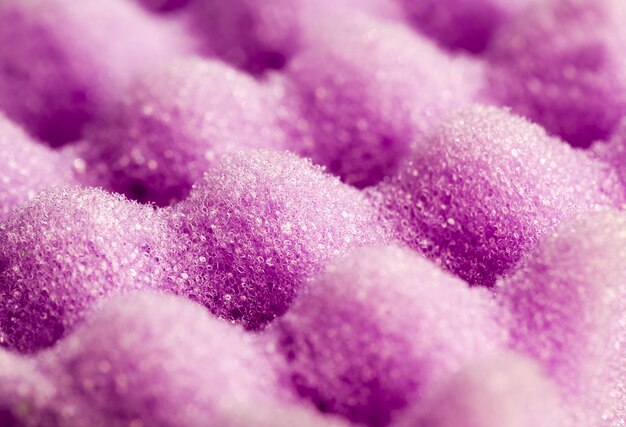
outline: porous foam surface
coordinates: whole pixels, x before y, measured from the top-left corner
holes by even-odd
[[[626,20],[626,3],[620,0],[550,0],[541,1],[521,14],[498,34],[489,50],[488,58],[491,63],[488,82],[488,86],[495,100],[541,124],[551,133],[559,135],[575,146],[588,146],[596,140],[609,138],[622,117],[626,114],[626,62],[623,54],[626,44],[626,31],[623,24]]]
[[[227,156],[195,185],[188,199],[176,206],[172,218],[172,226],[179,236],[179,247],[183,247],[174,271],[176,292],[202,303],[218,316],[243,323],[248,329],[258,329],[285,311],[303,281],[320,270],[329,259],[352,248],[387,241],[385,231],[378,221],[376,212],[363,194],[341,182],[307,160],[286,152],[271,152],[262,150],[238,153]]]
[[[0,407],[8,408],[14,419],[26,418],[24,426],[34,419],[54,419],[57,426],[76,426],[80,425],[111,426],[148,425],[153,426],[206,426],[209,419],[211,425],[228,426],[283,426],[296,425],[341,425],[314,413],[305,407],[282,398],[277,391],[275,375],[255,338],[242,330],[210,316],[198,305],[169,296],[140,293],[110,300],[70,337],[51,350],[41,353],[32,360],[11,357],[8,369],[0,368],[0,378],[10,384],[17,384],[21,394],[10,394],[7,401],[0,392]],[[40,384],[41,390],[24,386],[29,381]],[[44,385],[51,385],[53,392],[46,389]]]
[[[83,125],[88,122],[114,99],[120,96],[128,79],[138,71],[159,62],[192,50],[191,42],[178,29],[160,21],[129,1],[115,0],[104,2],[97,0],[22,0],[0,2],[0,107],[9,117],[25,126],[30,132],[54,146],[80,138]]]
[[[49,187],[76,184],[72,173],[70,159],[43,146],[28,135],[17,125],[12,122],[0,113],[0,169],[2,173],[0,177],[0,221],[5,220],[13,209],[18,204],[34,197],[37,192]]]
[[[393,427],[543,427],[566,426],[560,399],[553,383],[532,360],[513,353],[498,353],[481,358],[468,364],[459,372],[455,374],[429,398],[426,403],[404,415]]]
[[[624,288],[624,136],[617,124],[624,114],[624,7],[621,0],[544,0],[523,11],[533,0],[234,0],[0,0],[0,111],[15,125],[0,118],[0,425],[27,427],[206,427],[313,427],[364,422],[374,426],[467,427],[625,427]],[[533,125],[504,111],[480,106],[455,114],[475,101],[503,105],[539,124]],[[578,151],[538,128],[582,148],[601,138],[591,151]],[[402,240],[409,248],[360,247]],[[478,285],[500,284],[489,290],[469,286],[446,269]],[[164,206],[138,205],[108,191]],[[238,151],[257,148],[292,151],[296,154]],[[149,290],[183,297],[129,294]],[[593,213],[606,206],[618,206],[622,212]],[[566,419],[553,418],[561,400]],[[107,190],[67,187],[74,182]],[[356,189],[380,182],[386,182],[364,193]],[[505,347],[522,355],[501,354]],[[340,421],[321,415],[332,411]]]
[[[594,156],[606,162],[615,168],[616,172],[625,189],[626,187],[626,120],[622,120],[621,124],[614,133],[610,141],[607,142],[599,141],[594,144],[592,148],[592,152]]]
[[[285,104],[296,112],[297,120],[289,116],[284,125],[292,133],[295,145],[292,150],[310,157],[346,182],[361,187],[376,183],[386,176],[392,174],[413,143],[418,142],[454,109],[467,105],[475,100],[482,77],[482,66],[466,58],[449,56],[429,41],[400,24],[384,23],[359,14],[346,22],[332,19],[320,22],[316,34],[323,34],[294,57],[286,71]]]
[[[70,187],[49,189],[39,194],[31,201],[18,207],[5,223],[0,223],[0,301],[0,344],[26,353],[51,345],[84,316],[85,311],[105,297],[116,292],[153,286],[163,281],[164,271],[163,266],[171,255],[167,223],[152,207],[131,202],[122,197],[96,189]]]
[[[372,426],[387,426],[395,411],[422,397],[424,393],[469,361],[500,347],[507,337],[497,322],[498,309],[487,290],[468,287],[466,283],[440,270],[436,265],[407,249],[392,246],[362,248],[334,260],[323,274],[315,278],[286,314],[274,324],[278,350],[284,354],[284,374],[301,395],[310,399],[323,411],[342,414],[354,422]]]
[[[492,286],[497,277],[506,275],[517,262],[563,219],[579,212],[594,211],[603,206],[617,206],[624,202],[623,191],[615,174],[608,166],[587,156],[584,152],[574,150],[560,140],[548,136],[542,128],[504,110],[493,107],[474,106],[458,113],[438,129],[431,138],[411,155],[394,177],[382,183],[370,194],[380,205],[384,216],[392,222],[398,238],[472,284]]]
[[[402,9],[408,22],[424,33],[437,41],[443,46],[453,49],[466,50],[475,53],[480,53],[488,46],[497,30],[523,9],[538,0],[420,0],[394,0]]]
[[[220,62],[191,57],[172,62],[138,77],[130,87],[129,91],[113,112],[88,130],[88,140],[75,149],[76,156],[86,163],[86,181],[125,194],[133,199],[167,205],[186,197],[193,183],[226,153],[247,148],[282,148],[284,135],[275,120],[276,100],[271,91],[251,77]]]
[[[537,359],[560,386],[576,425],[594,426],[620,426],[625,418],[626,390],[623,383],[626,376],[626,354],[624,350],[626,334],[626,214],[622,211],[606,211],[592,215],[585,215],[563,225],[553,234],[549,234],[533,254],[523,261],[514,275],[500,284],[499,297],[511,313],[510,326],[514,348]]]
[[[227,62],[256,74],[269,69],[282,68],[292,54],[299,47],[301,40],[301,18],[305,3],[301,0],[231,0],[227,1],[215,0],[195,0],[186,8],[188,26],[203,42],[206,53],[214,55]]]

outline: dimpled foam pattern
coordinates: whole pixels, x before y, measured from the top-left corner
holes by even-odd
[[[188,25],[192,32],[202,40],[206,53],[216,56],[227,62],[256,74],[269,69],[282,68],[286,62],[300,44],[300,19],[304,5],[303,0],[231,0],[227,1],[217,0],[192,0],[186,10]]]
[[[543,427],[566,426],[561,404],[555,387],[533,361],[512,353],[502,353],[488,356],[468,364],[459,373],[455,374],[420,407],[406,415],[393,427]]]
[[[560,386],[578,426],[622,426],[626,415],[626,389],[623,382],[626,377],[626,281],[626,213],[608,211],[591,215],[587,215],[563,225],[556,233],[547,237],[533,254],[522,263],[515,275],[501,283],[499,296],[511,313],[511,330],[514,348],[539,360]]]
[[[488,83],[495,100],[510,106],[516,111],[543,125],[549,132],[559,135],[575,146],[588,146],[597,139],[607,139],[626,112],[626,61],[623,54],[626,44],[626,31],[623,24],[626,20],[626,3],[621,0],[549,0],[540,2],[520,15],[496,37],[488,55],[491,64]]]
[[[98,0],[22,0],[18,1],[7,0],[0,2],[0,108],[12,119],[22,124],[32,133],[55,146],[79,138],[84,124],[89,121],[120,94],[129,77],[145,67],[191,50],[190,40],[177,29],[159,21],[132,3],[124,0],[113,0],[105,2]]]
[[[270,91],[249,76],[233,69],[221,62],[186,57],[137,78],[124,99],[112,114],[88,130],[88,141],[80,145],[74,152],[86,163],[86,178],[88,183],[103,185],[114,191],[123,193],[136,200],[153,202],[159,205],[166,205],[186,197],[193,183],[225,153],[252,147],[281,148],[285,136],[275,121],[276,100]]]
[[[57,426],[206,426],[209,418],[212,425],[231,427],[285,425],[300,419],[304,425],[338,425],[280,396],[276,387],[276,378],[255,338],[224,322],[210,317],[199,305],[172,297],[142,293],[110,300],[70,337],[51,350],[37,355],[34,360],[12,358],[12,371],[0,369],[0,378],[9,381],[14,377],[20,379],[20,395],[11,394],[7,400],[0,392],[0,406],[18,420],[26,417],[26,424],[34,419],[55,419]],[[52,386],[52,392],[46,388],[32,389],[27,386],[29,381]]]
[[[577,212],[594,210],[604,205],[617,205],[623,202],[623,191],[614,172],[603,163],[589,158],[585,153],[574,150],[559,140],[549,137],[542,128],[498,108],[475,106],[458,113],[448,121],[418,150],[406,161],[396,176],[384,182],[371,195],[380,203],[383,213],[394,225],[398,238],[472,284],[492,286],[498,276],[506,275],[519,259],[564,218]]]
[[[23,131],[20,127],[13,123],[0,113],[0,169],[2,173],[0,177],[0,221],[6,219],[14,207],[18,204],[33,197],[38,191],[53,186],[60,186],[75,183],[69,158],[53,151],[34,140]]]
[[[529,4],[538,0],[404,0],[394,0],[402,7],[408,22],[427,35],[438,41],[441,45],[453,49],[461,49],[476,53],[482,52],[490,42],[494,33],[512,17]]]
[[[220,164],[208,172],[194,187],[188,199],[175,207],[172,223],[180,238],[181,253],[174,271],[174,291],[199,301],[220,317],[240,322],[250,329],[257,329],[284,312],[304,280],[318,271],[331,258],[352,248],[387,240],[385,230],[377,221],[377,213],[362,194],[326,173],[309,161],[285,152],[251,151],[226,156]]]
[[[31,201],[19,207],[0,227],[0,344],[25,352],[33,351],[52,344],[77,322],[91,306],[108,295],[125,290],[143,288],[160,282],[163,275],[163,265],[168,258],[169,241],[167,223],[152,207],[130,202],[121,197],[96,189],[53,188],[41,193]]]
[[[339,176],[346,182],[361,187],[373,184],[395,171],[397,164],[407,153],[412,143],[418,141],[452,110],[469,104],[475,97],[482,74],[480,65],[462,57],[454,58],[441,51],[429,41],[399,24],[377,22],[368,17],[360,15],[346,22],[331,19],[321,24],[317,33],[325,34],[294,58],[286,71],[286,104],[297,111],[300,120],[288,120],[285,127],[290,128],[297,145],[293,150],[310,157],[317,163],[327,166],[330,172]]]
[[[363,248],[335,260],[324,273],[315,279],[284,317],[278,320],[273,331],[277,336],[278,347],[285,357],[287,375],[301,395],[310,398],[321,410],[342,414],[352,421],[372,426],[387,425],[393,413],[421,395],[471,359],[498,348],[506,337],[496,322],[498,310],[491,297],[483,288],[470,288],[462,281],[440,270],[431,262],[408,250],[392,246]]]

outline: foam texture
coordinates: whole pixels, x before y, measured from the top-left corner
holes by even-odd
[[[295,145],[292,150],[310,157],[317,163],[327,166],[330,172],[339,176],[347,183],[360,187],[368,186],[395,172],[398,163],[407,153],[412,143],[418,142],[441,120],[455,109],[469,104],[475,99],[482,76],[481,65],[466,58],[448,56],[429,41],[399,24],[387,23],[357,14],[353,19],[340,21],[332,19],[320,23],[316,34],[323,34],[293,59],[286,71],[285,104],[296,112],[297,120],[289,116],[284,125],[292,133]]]
[[[276,100],[270,90],[250,77],[220,62],[191,57],[169,63],[135,79],[123,101],[117,105],[115,111],[102,119],[88,130],[88,140],[75,149],[76,156],[86,164],[86,183],[103,185],[111,190],[125,194],[135,200],[165,205],[185,198],[196,180],[226,153],[252,147],[281,148],[285,137],[275,120]]]
[[[152,11],[161,12],[170,12],[178,10],[188,5],[191,0],[136,0],[145,7]]]
[[[542,427],[566,426],[560,400],[554,385],[532,360],[512,353],[499,353],[482,358],[470,363],[459,372],[455,374],[423,405],[405,415],[393,427],[528,427]]]
[[[622,23],[626,20],[626,3],[620,0],[550,0],[539,2],[520,15],[495,38],[488,55],[491,64],[488,85],[496,101],[512,107],[516,111],[543,125],[549,132],[561,136],[573,145],[586,147],[596,140],[609,138],[622,117],[626,114],[626,62],[623,53],[626,43],[626,31]]]
[[[257,74],[269,69],[281,69],[293,53],[298,49],[301,40],[300,21],[304,5],[303,0],[231,0],[227,2],[219,0],[194,0],[187,9],[188,28],[203,41],[206,54],[214,55],[228,63]]]
[[[199,301],[220,317],[241,322],[249,329],[257,329],[285,311],[303,281],[320,270],[329,259],[349,249],[386,240],[385,229],[377,222],[377,213],[362,194],[329,175],[309,161],[285,152],[252,151],[229,155],[196,184],[189,198],[177,206],[171,222],[181,239],[180,246],[184,248],[174,272],[176,278],[174,291]]]
[[[53,145],[57,145],[78,139],[81,135],[83,126],[121,94],[129,78],[139,70],[193,49],[190,40],[177,28],[159,21],[128,0],[114,0],[103,2],[96,0],[24,0],[20,1],[3,1],[0,6],[0,107],[9,117],[25,126],[30,132]]]
[[[511,330],[514,348],[537,359],[560,386],[576,425],[595,426],[621,426],[626,416],[626,389],[623,382],[626,377],[626,354],[624,350],[626,335],[626,217],[624,212],[607,211],[593,215],[586,215],[564,225],[554,234],[546,237],[539,248],[523,262],[514,276],[502,282],[499,291],[500,298],[511,313]]]
[[[40,191],[48,187],[75,184],[75,180],[73,175],[69,158],[51,150],[34,140],[17,125],[13,123],[0,113],[0,169],[3,173],[0,177],[0,221],[5,220],[13,209],[18,204],[32,198]]]
[[[53,349],[37,355],[34,361],[14,358],[12,372],[0,371],[3,380],[19,379],[16,384],[26,384],[38,374],[41,385],[51,384],[53,392],[20,386],[21,395],[10,394],[11,400],[1,400],[0,405],[10,409],[14,419],[26,418],[26,424],[37,418],[54,417],[57,426],[74,426],[83,425],[106,426],[150,425],[155,426],[205,426],[209,418],[212,425],[232,427],[253,425],[266,426],[287,426],[299,421],[305,426],[340,425],[282,397],[276,387],[276,378],[255,338],[240,329],[209,316],[199,305],[172,297],[142,293],[114,299],[93,315],[87,323]],[[35,366],[22,368],[27,362]]]
[[[96,189],[75,188],[55,188],[42,192],[31,201],[19,207],[4,223],[0,223],[0,299],[4,302],[0,307],[0,344],[14,349],[29,352],[51,345],[82,319],[86,311],[103,298],[117,292],[154,286],[162,281],[164,270],[163,266],[170,257],[167,223],[152,207],[130,202],[121,197]]]
[[[506,275],[517,262],[563,219],[578,213],[623,203],[623,192],[614,172],[603,163],[588,157],[585,153],[574,150],[559,140],[548,136],[542,128],[510,113],[493,107],[475,106],[458,113],[441,127],[402,167],[397,175],[383,183],[371,194],[382,206],[383,215],[392,221],[398,238],[472,284],[492,286],[497,277]]]
[[[310,399],[323,411],[341,414],[354,422],[372,426],[383,426],[388,424],[394,412],[413,402],[468,361],[500,347],[506,337],[497,322],[498,310],[491,297],[484,289],[471,289],[462,281],[442,271],[429,261],[408,250],[395,247],[371,247],[357,250],[334,261],[323,274],[316,278],[283,318],[278,320],[274,329],[280,351],[285,355],[286,376],[301,395]]]
[[[447,48],[465,50],[475,53],[480,53],[488,46],[494,34],[513,17],[527,6],[537,0],[418,0],[395,0],[401,7],[406,17],[407,21],[425,34],[431,37]]]
[[[594,156],[606,162],[614,168],[625,189],[626,187],[626,120],[622,120],[621,124],[614,133],[610,141],[607,142],[599,141],[593,145],[592,152]]]

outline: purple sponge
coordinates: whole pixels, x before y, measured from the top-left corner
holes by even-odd
[[[19,207],[0,227],[0,341],[5,346],[24,352],[29,352],[51,345],[79,320],[90,307],[108,295],[126,290],[148,287],[162,282],[163,266],[171,257],[167,224],[152,207],[129,202],[123,198],[97,189],[59,188],[42,192],[30,202]]]
[[[210,317],[200,306],[176,298],[150,294],[136,294],[121,298],[114,298],[93,314],[87,322],[72,335],[51,350],[38,354],[34,360],[0,354],[0,416],[13,422],[1,425],[38,426],[73,426],[116,427],[141,425],[150,426],[194,427],[211,426],[243,427],[253,425],[261,427],[302,425],[307,426],[341,425],[283,397],[268,359],[254,337],[231,325]]]
[[[388,424],[393,413],[415,400],[470,360],[500,347],[506,336],[497,322],[498,310],[491,297],[483,288],[471,289],[462,281],[440,270],[432,263],[409,250],[395,247],[371,247],[357,250],[334,261],[323,275],[316,278],[283,318],[278,320],[273,331],[277,336],[279,350],[284,354],[286,375],[301,395],[309,398],[322,410],[343,415],[352,421],[372,426],[383,426]]]
[[[199,301],[220,317],[243,323],[249,329],[258,329],[285,311],[303,281],[320,269],[327,260],[351,248],[387,240],[384,231],[377,221],[377,213],[361,193],[327,174],[307,160],[285,152],[252,151],[228,155],[196,184],[189,198],[175,208],[172,223],[180,237],[180,253],[174,272],[174,292]]]
[[[427,402],[403,417],[394,427],[544,427],[566,426],[560,400],[553,384],[538,368],[533,361],[512,353],[503,353],[489,356],[469,364],[461,371],[450,378]]]
[[[159,205],[166,205],[186,197],[193,183],[225,153],[251,147],[280,148],[285,137],[275,122],[276,100],[272,93],[252,78],[220,62],[189,58],[175,62],[136,78],[124,100],[108,118],[93,126],[87,132],[89,141],[78,146],[76,153],[87,165],[88,184],[102,185],[137,200],[154,202]]]
[[[40,372],[34,360],[23,358],[0,349],[0,425],[7,427],[54,427],[59,426],[59,420],[55,413],[54,401],[57,391],[48,378]]]
[[[86,324],[42,358],[41,363],[62,393],[60,409],[72,403],[85,411],[77,411],[74,425],[90,425],[103,416],[112,425],[129,425],[135,418],[150,426],[199,426],[201,419],[211,419],[213,425],[225,425],[250,403],[250,399],[269,394],[275,381],[260,351],[243,331],[209,316],[200,306],[176,298],[147,294],[138,294],[114,299],[93,315]]]
[[[284,126],[292,131],[295,142],[294,150],[312,158],[314,162],[327,166],[330,172],[339,176],[347,183],[362,187],[374,184],[394,172],[398,163],[407,153],[412,143],[421,141],[431,129],[452,110],[469,104],[475,97],[482,78],[482,66],[467,59],[448,56],[429,41],[399,24],[387,23],[359,15],[345,23],[330,18],[318,31],[322,36],[293,59],[286,71],[286,105],[295,111],[299,119],[289,118]]]
[[[60,186],[74,183],[70,160],[60,154],[53,151],[30,138],[25,132],[0,113],[0,169],[2,173],[0,177],[0,221],[5,220],[16,205],[31,198],[39,191],[52,186]]]
[[[256,74],[266,70],[282,68],[289,58],[298,48],[301,42],[301,17],[304,5],[304,0],[228,0],[192,0],[187,9],[187,19],[191,30],[203,40],[206,52],[215,55],[227,62]]]
[[[187,6],[190,0],[136,0],[145,7],[151,10],[161,12],[169,12],[177,10]]]
[[[400,239],[472,284],[492,286],[498,276],[506,275],[519,259],[531,249],[543,235],[552,231],[561,220],[577,212],[594,210],[603,205],[617,205],[624,201],[623,191],[615,174],[607,165],[573,149],[557,139],[549,137],[542,128],[497,108],[476,106],[460,112],[442,126],[403,166],[396,176],[380,185],[372,195],[380,203],[383,215],[391,220]]]
[[[608,139],[621,118],[626,114],[626,60],[623,53],[626,48],[626,30],[623,24],[626,20],[626,3],[622,0],[549,0],[538,2],[497,35],[488,55],[491,62],[489,87],[496,101],[510,106],[516,111],[543,125],[549,132],[561,136],[575,146],[588,146],[597,139]]]
[[[476,53],[482,52],[487,46],[498,29],[522,9],[536,0],[393,0],[401,6],[408,21],[425,34],[433,38],[445,47],[456,49],[461,49]]]
[[[593,146],[592,150],[595,156],[614,167],[624,187],[626,190],[626,118],[621,123],[608,143],[599,141]]]
[[[112,0],[105,2],[98,0],[21,0],[17,1],[3,1],[0,5],[0,110],[4,110],[9,117],[22,124],[32,133],[55,146],[80,138],[83,125],[103,110],[112,100],[121,95],[128,79],[138,71],[159,62],[191,50],[190,42],[177,29],[159,21],[128,0]]]
[[[608,211],[585,216],[561,226],[556,233],[547,237],[533,254],[522,263],[515,275],[501,283],[499,296],[511,314],[511,331],[515,348],[539,360],[558,384],[578,425],[592,427],[623,425],[626,418],[626,390],[623,385],[626,374],[626,239],[626,213]]]

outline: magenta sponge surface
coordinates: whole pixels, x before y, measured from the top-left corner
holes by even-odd
[[[498,294],[510,312],[513,347],[539,360],[557,383],[570,406],[570,415],[578,424],[591,426],[618,425],[625,415],[626,397],[623,381],[626,374],[626,361],[623,349],[626,335],[624,319],[626,295],[625,269],[626,245],[626,217],[623,212],[605,211],[594,215],[584,216],[562,225],[555,234],[548,237],[521,265],[515,275],[501,283]]]
[[[421,396],[467,361],[498,348],[505,342],[506,335],[497,323],[498,309],[492,298],[482,289],[471,289],[462,281],[438,269],[436,265],[407,249],[392,246],[359,249],[332,262],[323,273],[315,279],[286,315],[277,322],[275,330],[279,348],[286,361],[286,375],[299,393],[315,402],[318,407],[326,411],[342,414],[352,421],[373,426],[387,425],[393,414]]]
[[[396,175],[382,183],[369,194],[380,203],[383,212],[392,222],[398,238],[471,283],[492,286],[496,278],[507,274],[522,257],[545,235],[551,232],[561,220],[578,212],[594,211],[603,206],[619,206],[623,201],[623,190],[614,171],[602,162],[591,159],[585,153],[574,150],[559,140],[548,136],[542,128],[502,109],[476,106],[462,111],[443,124],[423,146],[418,148],[403,164]]]
[[[50,189],[41,193],[31,201],[19,207],[8,220],[0,224],[0,293],[3,303],[0,309],[0,342],[21,351],[33,351],[52,344],[82,317],[85,311],[102,298],[122,290],[143,288],[162,281],[163,265],[167,260],[170,247],[166,223],[152,207],[137,204],[101,190],[70,187]]]
[[[29,131],[53,145],[58,145],[81,138],[82,128],[121,94],[128,79],[137,71],[194,49],[185,35],[169,25],[160,25],[157,20],[132,3],[124,0],[115,0],[105,3],[95,0],[76,2],[65,0],[26,0],[22,1],[3,1],[0,7],[0,108],[10,117],[25,126]]]
[[[51,150],[29,136],[24,130],[1,114],[0,115],[0,168],[2,172],[0,179],[0,221],[6,219],[14,208],[21,203],[33,197],[40,191],[49,187],[67,185],[76,183],[71,167],[71,163],[69,157]]]
[[[75,148],[75,155],[86,163],[86,183],[104,186],[111,190],[125,194],[134,199],[164,205],[184,199],[196,180],[225,154],[249,148],[266,148],[279,149],[283,147],[284,134],[276,122],[277,101],[271,90],[244,73],[236,70],[221,62],[192,57],[187,57],[156,68],[141,74],[130,84],[127,94],[111,111],[87,130],[88,140]]]
[[[248,328],[257,329],[284,312],[303,281],[321,270],[330,259],[352,248],[386,241],[385,229],[379,224],[376,211],[363,194],[327,174],[319,167],[293,154],[264,151],[252,151],[230,155],[196,184],[189,198],[177,206],[172,217],[182,245],[187,248],[178,261],[176,285],[180,292],[208,306],[215,313],[225,318],[243,322]]]
[[[404,415],[393,427],[455,427],[461,425],[467,427],[524,427],[528,426],[545,427],[568,424],[556,389],[535,361],[514,353],[502,352],[488,355],[468,364],[452,376],[447,382],[430,393],[429,398],[419,407]]]
[[[622,53],[626,44],[626,32],[622,24],[626,18],[626,4],[619,0],[548,0],[539,2],[518,15],[514,22],[507,26],[496,36],[487,56],[492,65],[490,69],[489,86],[495,101],[510,106],[516,111],[543,125],[550,132],[560,136],[574,145],[586,147],[596,140],[609,138],[626,111],[626,99],[624,95],[624,84],[626,76],[626,63]]]
[[[0,0],[0,427],[626,427],[626,6],[623,0]]]
[[[290,119],[287,125],[299,141],[293,150],[310,157],[350,184],[361,187],[374,184],[394,172],[413,144],[420,142],[423,137],[453,110],[469,104],[477,98],[482,78],[481,65],[463,57],[451,57],[437,48],[431,41],[396,23],[376,23],[374,19],[360,16],[346,23],[330,19],[319,26],[325,36],[311,43],[293,58],[286,70],[286,103],[294,109],[299,120]],[[336,33],[330,28],[340,28]]]

